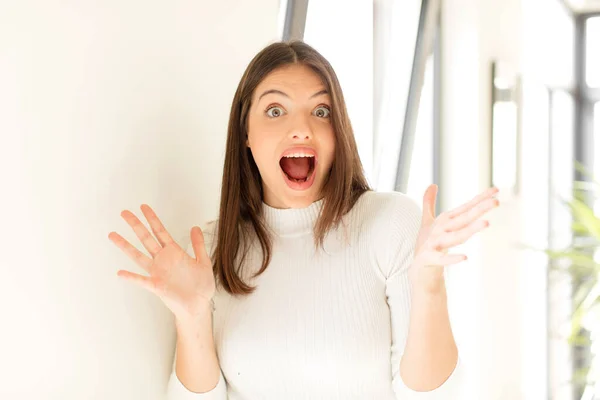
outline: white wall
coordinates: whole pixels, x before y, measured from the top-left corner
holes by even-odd
[[[106,238],[113,229],[143,249],[119,213],[126,208],[143,218],[138,206],[144,202],[152,206],[175,237],[186,246],[190,227],[216,215],[228,113],[237,82],[250,59],[261,48],[277,38],[278,0],[188,1],[24,1],[0,2],[0,145],[2,245],[0,296],[0,399],[161,399],[171,365],[174,336],[171,314],[154,295],[116,277],[118,268],[143,273]]]

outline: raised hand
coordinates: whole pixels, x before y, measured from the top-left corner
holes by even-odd
[[[116,232],[110,232],[108,238],[150,276],[144,276],[124,270],[117,271],[118,276],[139,285],[157,295],[174,314],[177,319],[187,319],[192,318],[210,307],[211,301],[215,291],[215,284],[211,261],[205,249],[203,234],[200,228],[195,225],[191,230],[191,240],[196,259],[190,257],[185,250],[174,241],[152,209],[148,205],[142,204],[140,209],[150,224],[154,237],[140,220],[130,211],[125,210],[120,214],[131,227],[150,255],[150,257],[138,250]]]
[[[493,197],[498,191],[496,187],[489,188],[468,202],[454,209],[435,216],[435,207],[437,192],[437,185],[433,184],[428,187],[423,197],[423,213],[421,226],[416,243],[414,259],[409,271],[409,276],[413,287],[417,290],[434,291],[439,290],[443,281],[443,268],[448,265],[456,264],[467,259],[465,254],[448,254],[448,250],[455,246],[465,243],[471,237],[489,226],[489,221],[480,219],[481,216],[499,205],[499,201]]]

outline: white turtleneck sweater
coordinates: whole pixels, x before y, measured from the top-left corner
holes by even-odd
[[[265,272],[256,278],[249,279],[250,273],[260,269],[261,253],[259,248],[253,248],[243,268],[245,280],[258,288],[252,295],[233,297],[219,287],[214,298],[213,331],[221,372],[220,379],[215,388],[205,393],[194,393],[185,388],[176,375],[174,366],[167,388],[167,400],[293,400],[298,399],[349,400],[460,399],[464,383],[460,360],[451,376],[439,387],[429,392],[415,392],[404,385],[399,373],[400,362],[408,332],[411,295],[407,269],[412,260],[422,212],[416,201],[399,192],[365,192],[344,219],[344,224],[326,235],[324,250],[315,251],[312,230],[322,205],[322,199],[303,209],[276,209],[263,204],[266,222],[274,231],[272,259]],[[216,223],[208,224],[204,234],[207,248],[211,252]],[[194,256],[190,245],[186,252]]]

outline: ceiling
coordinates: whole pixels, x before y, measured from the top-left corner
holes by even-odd
[[[568,6],[570,8],[575,12],[579,14],[579,13],[583,13],[600,12],[600,0],[563,0]]]

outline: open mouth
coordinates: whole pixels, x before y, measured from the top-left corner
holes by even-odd
[[[280,166],[283,172],[291,182],[300,183],[307,182],[311,178],[315,168],[315,159],[314,155],[302,154],[283,156],[280,160]]]

